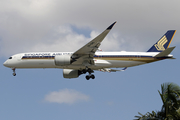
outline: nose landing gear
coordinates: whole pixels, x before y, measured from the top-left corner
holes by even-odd
[[[13,70],[13,76],[16,76],[15,68],[11,69]]]

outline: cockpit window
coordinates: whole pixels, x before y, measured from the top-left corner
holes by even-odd
[[[12,59],[12,57],[9,57],[9,59]]]

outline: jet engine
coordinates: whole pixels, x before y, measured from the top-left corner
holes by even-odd
[[[75,78],[79,77],[80,74],[81,76],[81,71],[77,70],[69,69],[63,69],[63,77],[66,78]]]
[[[54,59],[55,65],[59,66],[70,65],[72,62],[71,56],[69,55],[58,55],[57,57],[56,55]]]

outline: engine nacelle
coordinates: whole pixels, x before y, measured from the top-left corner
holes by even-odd
[[[54,59],[55,65],[59,66],[70,65],[72,63],[71,56],[69,55],[58,55],[57,57],[56,55]]]
[[[81,72],[79,70],[67,69],[63,69],[63,77],[66,78],[75,78],[79,77],[79,76]]]

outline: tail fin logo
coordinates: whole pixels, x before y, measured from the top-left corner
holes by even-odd
[[[162,39],[158,41],[157,44],[154,45],[158,51],[164,51],[165,50],[164,46],[168,41],[165,35],[164,37],[160,38]]]

